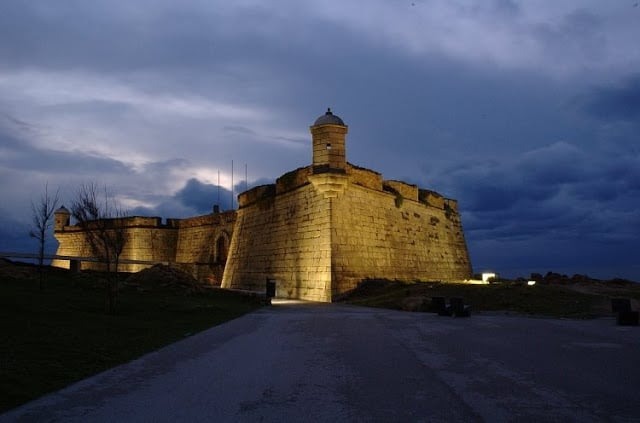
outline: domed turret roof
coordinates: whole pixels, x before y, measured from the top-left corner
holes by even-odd
[[[55,213],[59,213],[70,214],[70,211],[63,205],[55,211]]]
[[[337,125],[346,126],[341,118],[336,115],[332,113],[330,108],[328,108],[326,113],[316,119],[313,126],[324,125]]]

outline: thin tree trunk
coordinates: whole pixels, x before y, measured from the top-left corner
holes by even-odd
[[[39,289],[43,291],[43,265],[44,249],[44,245],[42,242],[40,245],[38,262],[39,282]]]

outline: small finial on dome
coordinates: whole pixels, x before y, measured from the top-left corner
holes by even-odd
[[[315,120],[314,126],[323,125],[337,125],[346,126],[340,117],[333,114],[330,107],[328,107],[326,112]]]

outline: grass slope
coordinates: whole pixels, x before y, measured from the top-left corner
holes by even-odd
[[[197,332],[239,316],[260,307],[256,301],[230,292],[220,291],[186,294],[178,290],[162,287],[144,292],[131,288],[122,290],[119,295],[116,315],[104,314],[104,290],[95,275],[75,275],[59,270],[48,270],[44,291],[39,291],[37,278],[19,266],[15,266],[15,271],[0,277],[0,331],[2,335],[0,345],[0,411],[5,411],[44,394],[61,388],[73,382],[128,361]]]
[[[478,285],[455,283],[425,282],[407,283],[382,280],[370,280],[365,282],[342,301],[352,304],[395,309],[416,310],[423,304],[428,305],[432,297],[462,297],[466,304],[471,305],[473,311],[501,311],[544,316],[574,318],[590,318],[611,315],[610,299],[621,297],[630,298],[637,305],[640,298],[640,284],[618,284],[602,282],[567,284],[537,284],[531,287],[520,283],[505,283],[485,285]]]

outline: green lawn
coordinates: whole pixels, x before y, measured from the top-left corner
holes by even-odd
[[[239,316],[261,306],[257,300],[226,291],[209,291],[188,295],[179,289],[159,288],[141,292],[134,288],[125,288],[119,293],[116,315],[105,315],[104,310],[104,291],[95,275],[75,275],[59,270],[50,270],[46,278],[44,291],[39,291],[37,279],[32,276],[26,277],[19,267],[15,274],[0,276],[0,411],[4,411],[51,391],[59,389],[73,382],[130,360],[190,335]]]

